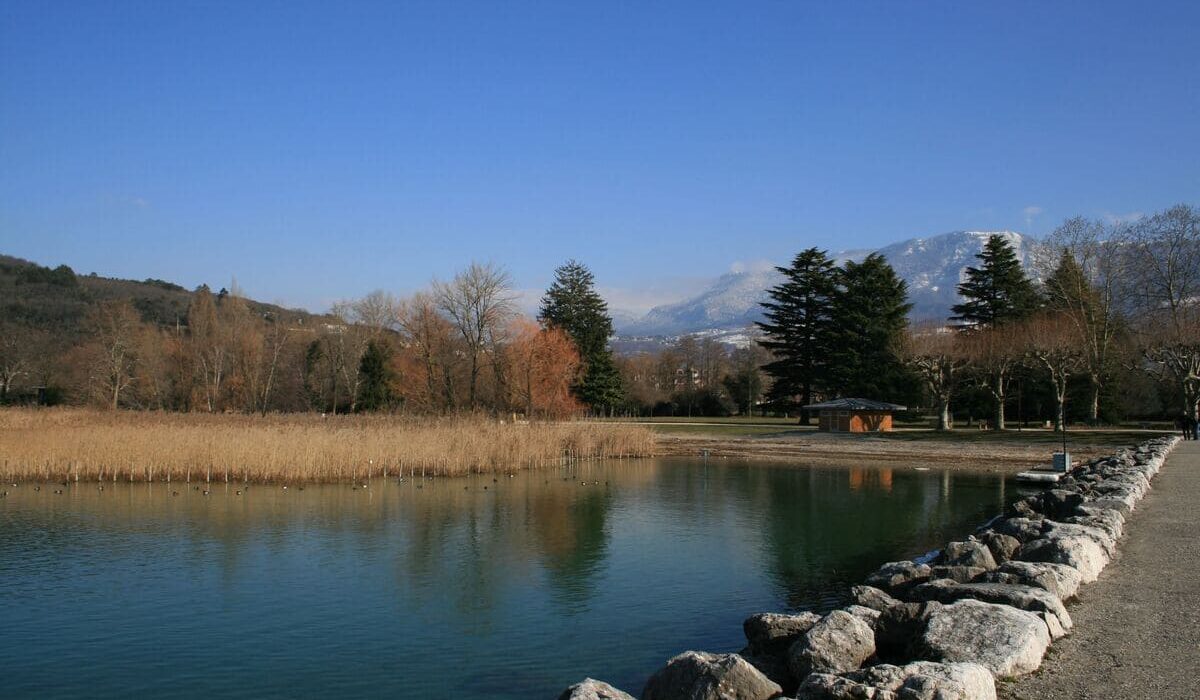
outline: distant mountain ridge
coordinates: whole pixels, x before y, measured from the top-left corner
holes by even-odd
[[[950,315],[950,308],[958,301],[957,288],[967,267],[977,263],[976,257],[990,235],[1001,235],[1007,239],[1026,268],[1030,269],[1034,239],[1012,231],[956,231],[934,236],[908,239],[876,250],[849,250],[830,254],[838,262],[863,259],[872,252],[881,253],[908,284],[910,302],[914,305],[910,315],[914,320],[945,319]],[[656,306],[638,320],[624,314],[617,322],[616,332],[622,336],[667,336],[743,329],[761,318],[761,302],[767,298],[767,290],[779,284],[783,277],[774,268],[725,273],[694,297],[674,303]]]

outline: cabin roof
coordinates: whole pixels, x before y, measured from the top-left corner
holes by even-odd
[[[809,405],[805,408],[823,410],[828,409],[864,411],[902,411],[907,410],[906,406],[862,398],[841,398]]]

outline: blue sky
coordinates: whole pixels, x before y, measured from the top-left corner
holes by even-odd
[[[545,287],[555,265],[572,256],[589,264],[617,305],[638,306],[673,298],[738,261],[783,261],[803,247],[860,248],[958,229],[1014,229],[1041,235],[1069,215],[1122,216],[1200,200],[1200,3],[936,2],[923,3],[683,2],[63,2],[4,0],[0,5],[0,252],[105,275],[223,285],[233,276],[254,297],[315,308],[380,287],[406,294],[477,259],[505,265],[523,290]]]

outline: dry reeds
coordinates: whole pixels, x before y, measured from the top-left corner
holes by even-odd
[[[451,475],[553,466],[576,460],[646,456],[653,453],[654,433],[641,426],[577,422],[506,423],[483,417],[417,418],[372,415],[328,416],[301,414],[263,416],[122,412],[73,409],[0,409],[0,476],[10,479],[133,481],[252,482],[331,481],[385,477]]]

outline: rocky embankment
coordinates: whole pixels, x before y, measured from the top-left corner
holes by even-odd
[[[748,645],[737,655],[690,651],[677,655],[651,677],[642,692],[642,700],[767,700],[784,697],[806,700],[995,700],[995,679],[1019,676],[1037,670],[1050,644],[1070,633],[1073,623],[1063,603],[1074,597],[1080,586],[1094,581],[1113,556],[1127,517],[1146,492],[1178,438],[1161,438],[1076,467],[1052,489],[1020,500],[965,541],[950,542],[938,552],[920,560],[887,563],[851,591],[852,605],[825,615],[759,613],[743,623]],[[633,700],[633,696],[600,681],[589,679],[565,689],[559,700]]]

